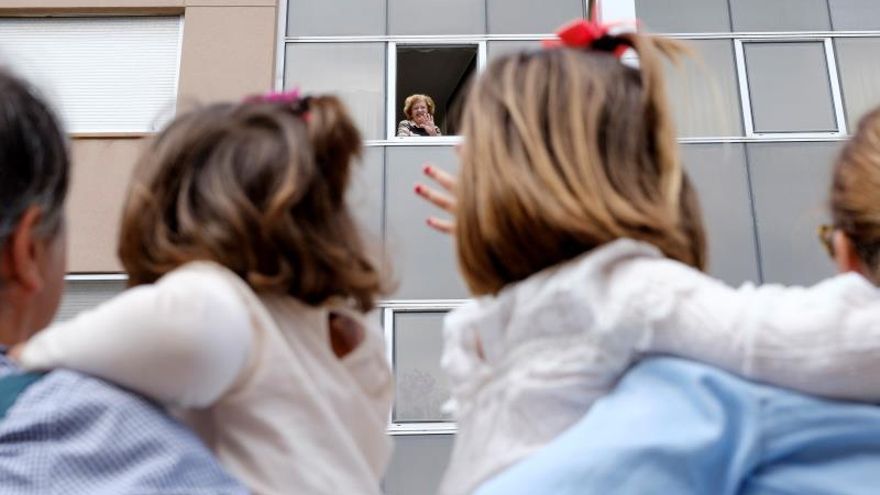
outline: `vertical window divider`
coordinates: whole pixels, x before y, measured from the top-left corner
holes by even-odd
[[[484,38],[484,40],[478,42],[477,45],[477,75],[484,70],[487,62],[487,42]]]
[[[273,87],[277,91],[282,91],[284,87],[284,83],[286,59],[286,51],[288,44],[285,40],[287,36],[287,23],[290,1],[286,0],[279,1],[276,37],[280,42],[275,43],[276,50],[275,59],[275,70]]]
[[[824,45],[829,78],[832,94],[833,101],[839,136],[846,136],[848,132],[845,112],[840,81],[832,37],[824,38]]]
[[[382,309],[382,317],[381,322],[384,334],[386,351],[386,355],[393,378],[395,376],[394,350],[394,309],[386,307]],[[388,415],[387,426],[389,429],[393,424],[394,406],[393,403]]]
[[[745,135],[747,138],[755,137],[750,95],[748,79],[746,68],[743,41],[740,39],[734,39],[735,68],[737,75],[742,112]]]
[[[397,62],[397,42],[389,41],[387,44],[386,67],[386,139],[391,139],[396,137],[396,110]]]

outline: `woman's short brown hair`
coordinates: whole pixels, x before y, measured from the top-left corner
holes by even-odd
[[[854,245],[860,259],[871,273],[871,277],[875,283],[880,282],[880,106],[863,117],[860,121],[856,132],[844,146],[834,166],[830,202],[830,206],[834,227],[844,232]]]
[[[154,140],[138,164],[123,215],[118,253],[133,285],[150,283],[190,260],[211,260],[231,269],[257,291],[285,293],[315,306],[334,296],[353,300],[361,310],[370,310],[383,288],[381,274],[365,252],[363,240],[345,202],[352,161],[361,154],[361,137],[340,101],[330,95],[289,102],[256,102],[237,104],[216,104],[180,116]]]
[[[429,114],[433,116],[435,112],[435,103],[431,97],[423,94],[412,94],[405,99],[403,111],[407,119],[412,119],[412,107],[420,100],[424,101],[427,107]]]
[[[508,55],[494,60],[470,90],[465,108],[457,212],[456,241],[459,264],[466,281],[474,294],[496,293],[504,286],[616,239],[627,237],[653,244],[667,256],[703,270],[706,262],[704,231],[697,198],[680,164],[675,132],[669,116],[663,81],[661,54],[675,58],[683,48],[671,41],[633,34],[623,35],[639,55],[639,70],[626,66],[612,54],[593,50],[562,48]]]

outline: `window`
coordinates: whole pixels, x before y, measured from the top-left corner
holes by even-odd
[[[55,316],[55,322],[68,320],[83,311],[93,308],[114,297],[125,290],[127,282],[125,275],[67,275],[65,282],[65,288],[59,309]]]
[[[63,18],[0,18],[0,63],[10,66],[23,77],[38,84],[49,100],[55,104],[68,131],[72,133],[144,133],[158,131],[175,113],[180,53],[181,17],[85,17]]]
[[[287,45],[284,84],[285,88],[299,88],[307,92],[336,93],[344,100],[360,129],[366,139],[381,139],[384,119],[384,76],[385,56],[382,43],[297,43]]]
[[[880,3],[875,0],[829,0],[832,24],[835,30],[849,31],[854,30],[880,30]]]
[[[450,387],[440,365],[443,343],[442,325],[446,311],[421,311],[409,309],[406,310],[386,310],[386,329],[388,341],[392,343],[392,353],[391,357],[395,378],[395,402],[392,414],[392,423],[396,428],[413,427],[421,427],[451,422],[450,414],[443,410],[443,406],[450,397]]]
[[[289,36],[327,36],[350,35],[385,35],[386,21],[385,17],[386,7],[386,0],[290,0],[287,9],[287,18],[286,31]]]
[[[834,58],[830,40],[820,41],[757,42],[736,40],[740,66],[745,69],[741,74],[741,87],[747,135],[797,133],[824,135],[843,135],[845,128],[838,79],[830,76],[830,68],[835,67],[829,60]]]
[[[396,103],[395,124],[407,119],[404,110],[405,99],[411,94],[422,94],[431,97],[435,104],[434,122],[440,129],[443,135],[456,135],[458,130],[458,119],[465,94],[466,85],[476,72],[478,60],[479,44],[457,45],[433,45],[429,44],[407,45],[397,44],[396,49],[397,72],[395,98]]]

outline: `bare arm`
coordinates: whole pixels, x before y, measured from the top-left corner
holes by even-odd
[[[174,272],[154,284],[128,290],[108,302],[69,321],[54,325],[35,335],[22,349],[20,360],[27,369],[70,368],[112,381],[167,404],[195,407],[209,406],[232,386],[247,361],[252,335],[248,312],[231,287],[215,276],[189,272]]]

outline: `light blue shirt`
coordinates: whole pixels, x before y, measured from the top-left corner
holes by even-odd
[[[749,495],[880,494],[880,406],[828,401],[752,382],[708,366],[674,358],[656,358],[644,361],[627,374],[612,393],[595,404],[588,415],[545,448],[481,486],[476,495],[591,494],[745,494]]]
[[[131,494],[245,494],[246,490],[222,470],[206,448],[190,431],[152,403],[100,380],[66,370],[56,370],[47,374],[21,393],[0,423],[0,493],[45,495],[106,494],[118,495]],[[0,376],[19,372],[4,355],[0,355]]]

